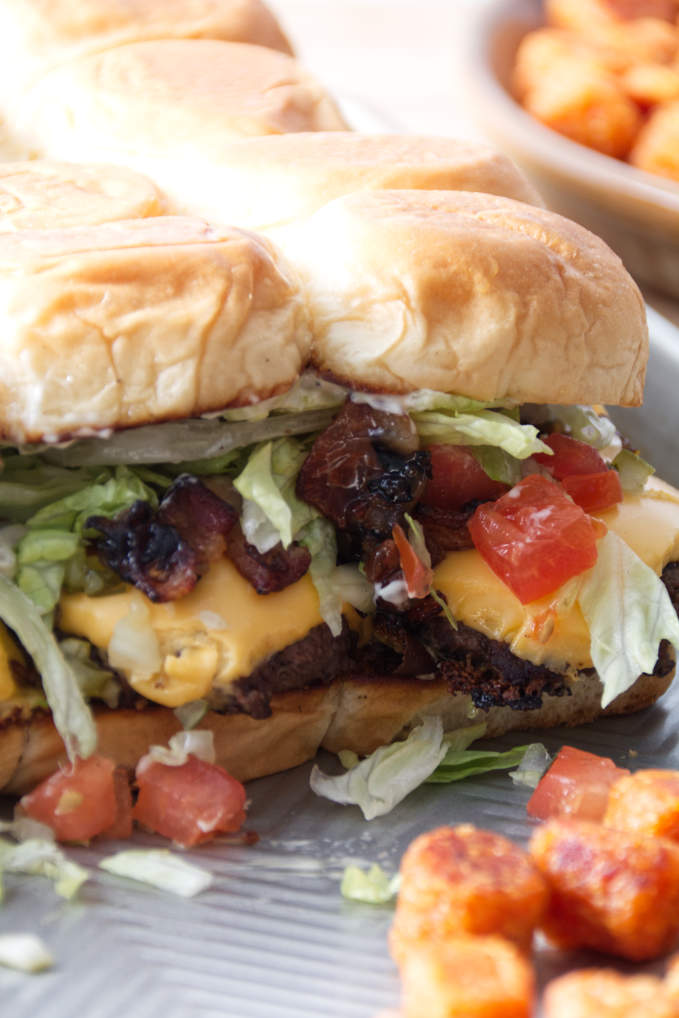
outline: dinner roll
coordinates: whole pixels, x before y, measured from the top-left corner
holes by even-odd
[[[295,279],[265,240],[235,229],[214,228],[195,218],[162,217],[51,231],[25,231],[0,235],[0,435],[13,442],[48,441],[157,421],[189,417],[270,396],[289,387],[308,358],[309,339],[305,308]]]
[[[398,394],[426,387],[484,400],[497,399],[525,402],[640,404],[649,342],[641,294],[619,259],[598,237],[554,213],[506,198],[467,192],[385,190],[352,194],[329,203],[303,224],[286,230],[284,249],[302,274],[310,299],[314,334],[313,360],[319,370],[356,387]]]
[[[52,67],[76,56],[126,43],[153,39],[204,38],[248,43],[271,48],[290,54],[293,50],[272,12],[259,0],[76,0],[4,0],[0,5],[0,81],[7,96],[21,90]]]
[[[155,168],[166,162],[180,162],[187,186],[196,186],[195,167],[216,157],[228,138],[299,131],[342,130],[347,126],[327,93],[292,57],[263,47],[205,39],[138,42],[74,60],[45,75],[22,100],[6,108],[8,124],[32,153],[60,159],[121,163],[156,178]]]
[[[153,183],[146,177],[121,167],[106,165],[62,163],[43,160],[0,163],[0,232],[92,225],[119,220],[161,215],[165,208],[164,200]]]
[[[393,134],[368,135],[336,131],[293,133],[227,141],[211,160],[196,168],[199,178],[187,179],[180,166],[168,161],[155,167],[156,177],[179,211],[198,214],[215,221],[229,222],[267,232],[309,215],[330,200],[353,191],[378,188],[459,189],[501,194],[539,205],[539,195],[509,159],[486,144],[456,140],[452,138]]]

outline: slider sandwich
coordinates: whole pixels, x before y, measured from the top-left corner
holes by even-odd
[[[99,751],[128,767],[184,725],[213,731],[218,762],[243,781],[310,759],[318,747],[367,753],[435,714],[450,728],[485,719],[488,732],[579,722],[650,705],[671,683],[679,631],[675,608],[679,551],[679,493],[654,477],[594,403],[640,403],[648,345],[642,297],[619,260],[599,239],[558,215],[505,198],[465,192],[371,191],[338,198],[286,234],[286,256],[253,235],[170,217],[67,231],[0,236],[0,277],[6,315],[0,349],[0,423],[5,444],[0,485],[4,577],[0,577],[0,614],[5,624],[0,694],[0,781],[11,792],[22,792],[50,773],[64,756]]]

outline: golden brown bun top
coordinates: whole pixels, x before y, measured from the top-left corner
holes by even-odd
[[[291,46],[273,14],[261,0],[4,0],[0,7],[0,77],[20,89],[53,66],[77,55],[127,43],[157,39],[205,38],[254,44],[292,54]]]
[[[286,389],[297,377],[309,354],[308,316],[295,277],[267,241],[236,229],[210,227],[201,220],[168,216],[61,230],[37,230],[0,234],[0,434],[15,442],[55,439],[164,420],[195,416],[233,404],[252,402]]]
[[[524,402],[640,404],[649,343],[641,293],[616,255],[598,238],[572,222],[546,210],[504,198],[468,192],[408,191],[364,191],[331,202],[299,227],[291,227],[279,240],[305,281],[311,305],[314,334],[313,360],[320,370],[357,387],[398,394],[426,387],[484,400],[503,399]]]
[[[0,163],[0,233],[28,229],[54,229],[62,227],[92,225],[119,220],[161,215],[165,210],[165,203],[154,184],[146,177],[121,167],[96,164],[76,164],[37,160]]]
[[[344,131],[291,133],[227,141],[209,164],[198,167],[200,185],[180,174],[175,163],[155,166],[155,177],[180,210],[202,215],[214,221],[231,222],[257,230],[271,231],[309,215],[334,198],[358,190],[382,188],[447,189],[471,190],[499,194],[541,205],[538,194],[509,159],[487,145],[442,137],[392,134],[367,135]]]
[[[139,158],[195,161],[210,160],[228,138],[285,132],[345,129],[346,125],[326,91],[291,57],[260,46],[200,39],[138,42],[71,61],[46,75],[23,99],[5,110],[9,125],[37,154],[80,161],[110,161],[148,172],[147,166],[140,167]],[[187,180],[192,180],[191,169],[187,168]]]

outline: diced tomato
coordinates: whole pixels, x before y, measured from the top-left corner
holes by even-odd
[[[117,837],[123,836],[121,832],[131,833],[131,800],[126,773],[122,772],[127,788],[126,799],[121,784],[116,792],[116,784],[116,765],[112,760],[95,754],[84,760],[80,759],[62,768],[21,799],[21,806],[27,815],[49,826],[59,841],[85,842],[102,833]]]
[[[610,788],[618,779],[630,773],[627,769],[616,766],[612,760],[568,746],[564,746],[538,784],[526,807],[528,815],[541,819],[565,815],[585,820],[601,821],[606,810]]]
[[[483,501],[496,499],[508,490],[508,486],[493,480],[488,476],[470,450],[463,446],[434,444],[427,448],[431,458],[432,478],[427,482],[421,502],[441,508],[457,509],[471,501]]]
[[[490,567],[510,588],[523,604],[554,591],[569,579],[594,565],[597,557],[596,540],[606,532],[605,525],[589,516],[567,496],[559,484],[542,475],[528,475],[497,501],[480,505],[470,520],[468,526],[474,544]]]
[[[433,571],[422,561],[409,541],[400,525],[396,524],[393,528],[392,535],[397,547],[409,597],[420,599],[426,597],[430,590],[433,579]]]
[[[593,474],[582,474],[567,476],[561,482],[564,489],[570,496],[584,511],[589,513],[604,510],[622,501],[623,496],[621,484],[618,472],[614,469],[607,469],[601,472]]]
[[[533,458],[548,470],[558,480],[574,475],[599,473],[607,470],[607,465],[597,450],[588,444],[565,435],[554,433],[542,439],[552,450],[553,456],[545,453],[534,454]]]
[[[186,764],[171,766],[145,758],[143,764],[137,768],[139,796],[133,811],[134,819],[149,829],[185,846],[192,846],[210,839],[217,833],[235,832],[240,828],[245,818],[244,810],[246,795],[243,785],[218,766],[189,755]]]

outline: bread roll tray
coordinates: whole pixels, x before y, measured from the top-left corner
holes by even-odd
[[[246,829],[257,833],[258,841],[250,846],[233,836],[183,854],[214,874],[213,886],[193,899],[184,899],[96,870],[98,859],[130,844],[106,842],[67,850],[73,859],[91,868],[91,877],[74,901],[64,902],[43,877],[5,876],[5,899],[0,908],[0,932],[34,932],[42,938],[56,959],[53,969],[32,976],[0,968],[1,1012],[14,1018],[379,1018],[397,1013],[399,993],[397,970],[389,958],[386,938],[393,908],[348,902],[340,894],[340,878],[347,862],[376,863],[394,873],[407,844],[418,834],[439,825],[472,822],[525,844],[534,825],[524,813],[529,790],[515,785],[503,772],[451,784],[422,786],[385,817],[366,822],[357,808],[339,806],[315,796],[309,789],[309,764],[253,783],[248,786],[250,805]],[[677,682],[654,707],[633,716],[605,720],[588,727],[509,735],[487,744],[498,749],[540,739],[552,753],[565,743],[612,757],[619,765],[679,767],[679,735],[672,714],[679,713],[679,686]],[[655,312],[650,313],[652,344],[644,408],[612,412],[617,423],[667,480],[679,485],[679,398],[679,331]],[[539,985],[569,968],[610,962],[586,953],[563,954],[539,942],[536,957]],[[136,847],[160,847],[161,839],[139,833],[132,840]],[[11,815],[12,803],[4,800],[4,815]]]

